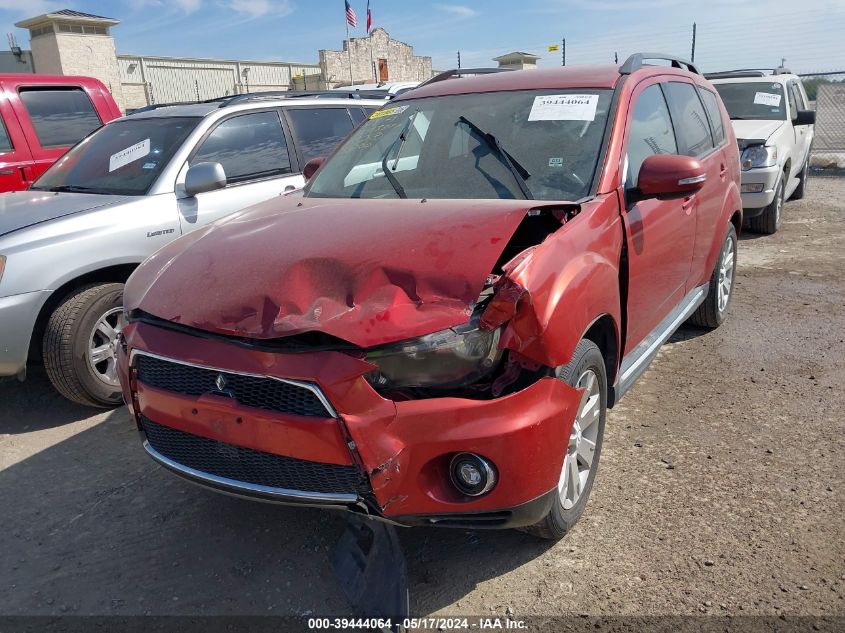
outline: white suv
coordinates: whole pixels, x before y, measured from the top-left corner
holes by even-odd
[[[759,70],[731,71],[707,75],[718,91],[730,116],[741,153],[742,184],[741,193],[745,217],[750,230],[773,235],[780,227],[783,202],[790,198],[799,199],[805,195],[806,190],[815,111],[809,110],[807,97],[799,77],[780,67],[770,74]]]

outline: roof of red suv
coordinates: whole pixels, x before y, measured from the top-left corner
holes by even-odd
[[[95,84],[99,86],[103,85],[101,81],[95,78],[84,76],[60,75],[37,74],[21,73],[0,73],[0,81],[14,85],[38,85],[42,84],[47,85],[91,85]]]
[[[425,97],[516,90],[558,89],[613,89],[624,75],[620,75],[620,65],[579,65],[576,66],[501,72],[439,81],[417,88],[394,99],[393,101]],[[634,72],[645,73],[677,74],[690,77],[695,76],[688,71],[661,65],[645,65]]]

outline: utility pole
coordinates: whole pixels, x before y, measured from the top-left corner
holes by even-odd
[[[691,57],[691,61],[694,63],[695,59],[696,33],[697,27],[696,23],[694,21],[692,29],[692,36]]]
[[[460,69],[461,69],[461,54],[459,50],[457,53],[457,68]]]
[[[618,64],[618,54],[615,50],[614,55],[614,63],[617,64]]]
[[[564,37],[562,40],[562,66],[566,66],[566,41]]]

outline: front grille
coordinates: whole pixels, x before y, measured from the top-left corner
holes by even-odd
[[[333,417],[331,413],[311,389],[267,377],[257,377],[187,365],[140,354],[135,358],[139,381],[151,387],[185,395],[198,396],[208,393],[216,393],[229,396],[245,406],[278,412],[315,417]],[[224,381],[222,390],[216,383],[221,375]]]
[[[359,469],[353,465],[336,465],[302,460],[254,450],[198,436],[158,424],[143,416],[141,422],[150,445],[158,452],[177,463],[205,473],[240,482],[289,490],[317,493],[357,494],[362,482]]]

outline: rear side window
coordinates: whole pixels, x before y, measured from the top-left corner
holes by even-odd
[[[716,94],[706,89],[699,88],[699,92],[702,98],[703,103],[710,121],[716,146],[722,145],[726,138],[722,116],[719,108]]]
[[[0,116],[0,152],[8,152],[14,150],[4,122]]]
[[[19,92],[20,98],[30,117],[41,148],[51,148],[71,146],[102,125],[101,121],[88,95],[81,89],[76,88],[36,89],[21,88]]]
[[[714,146],[708,121],[701,102],[694,87],[690,84],[678,82],[667,82],[664,86],[666,90],[666,95],[672,114],[679,145],[680,153],[693,157],[700,157],[712,150]]]
[[[358,125],[366,119],[368,115],[362,108],[358,107],[348,108],[351,117],[353,121],[354,126]]]
[[[310,108],[308,109],[291,109],[287,110],[291,123],[293,135],[304,162],[316,157],[325,157],[353,130],[352,120],[346,108]]]
[[[641,165],[647,157],[657,154],[677,154],[677,145],[669,110],[659,85],[655,84],[646,88],[639,96],[636,101],[628,142],[627,154],[628,166],[626,174],[626,186],[636,186]]]
[[[190,163],[217,162],[222,165],[226,174],[228,183],[236,183],[291,173],[290,159],[278,112],[268,111],[235,116],[220,123],[202,143]]]

